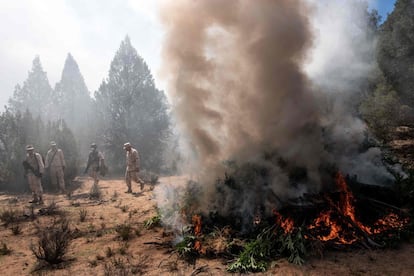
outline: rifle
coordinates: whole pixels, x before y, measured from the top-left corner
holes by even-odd
[[[34,169],[27,161],[28,160],[24,160],[23,163],[22,162],[25,171],[25,175],[27,174],[28,170],[32,171],[34,175],[38,177],[42,177],[42,175],[39,171]]]

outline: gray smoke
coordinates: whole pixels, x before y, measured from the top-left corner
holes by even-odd
[[[332,184],[324,174],[324,166],[332,164],[351,173],[357,159],[370,164],[376,152],[359,154],[359,146],[365,138],[365,125],[353,115],[348,105],[352,104],[352,97],[345,93],[349,90],[348,83],[362,79],[360,74],[370,73],[371,63],[365,61],[361,69],[353,75],[347,74],[345,78],[339,79],[348,67],[331,60],[336,66],[334,71],[323,64],[319,68],[313,62],[324,34],[316,31],[318,19],[326,14],[317,3],[310,1],[290,0],[186,1],[165,1],[160,12],[165,31],[165,40],[163,45],[164,75],[168,82],[168,90],[182,134],[186,137],[193,155],[191,172],[197,172],[203,190],[198,199],[201,210],[207,211],[219,207],[219,213],[229,216],[235,212],[247,213],[253,216],[257,205],[265,205],[269,211],[278,205],[278,200],[300,195],[305,192],[317,192],[324,186]],[[248,168],[237,176],[246,180],[236,189],[220,187],[218,191],[215,179],[222,177],[227,167],[223,165],[226,159],[241,165],[250,164],[266,169],[266,175],[257,175],[249,181]],[[300,181],[292,186],[289,175],[294,168],[302,168],[306,173],[306,181]],[[157,193],[163,202],[177,202],[183,198],[166,198],[161,186]],[[383,171],[382,166],[372,165],[379,170]],[[363,37],[365,30],[364,25],[360,30]],[[359,89],[358,85],[352,85],[353,90]],[[360,53],[354,52],[356,60]],[[270,158],[263,153],[272,153]],[[339,62],[350,62],[348,58]],[[347,42],[351,38],[344,36]],[[258,173],[253,169],[251,173]]]

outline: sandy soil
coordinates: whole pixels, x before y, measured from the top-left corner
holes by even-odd
[[[149,229],[143,227],[144,221],[156,215],[156,204],[150,187],[146,186],[143,191],[138,193],[140,187],[134,186],[136,194],[125,194],[126,186],[122,180],[101,180],[100,185],[103,196],[101,200],[91,200],[88,196],[93,181],[85,180],[79,188],[74,191],[70,199],[64,195],[45,194],[45,207],[54,202],[66,213],[70,220],[72,229],[78,234],[71,244],[66,263],[59,269],[45,269],[37,272],[42,275],[104,275],[112,269],[111,275],[119,275],[114,272],[115,263],[122,263],[137,274],[148,275],[227,275],[225,260],[199,258],[194,266],[179,259],[168,246],[162,245],[175,239],[160,227]],[[323,257],[310,259],[303,267],[290,264],[285,260],[280,260],[273,263],[269,271],[257,275],[414,275],[414,244],[405,244],[396,250],[365,250],[345,252],[326,252]],[[12,234],[11,226],[0,226],[0,243],[4,243],[13,251],[8,255],[0,256],[0,275],[29,275],[36,266],[36,259],[30,249],[30,245],[37,242],[35,223],[50,224],[53,216],[39,215],[39,210],[42,206],[34,207],[35,219],[26,218],[20,223],[21,233],[17,235]],[[31,211],[30,196],[2,194],[0,198],[0,210],[14,209],[29,215]],[[125,248],[125,243],[120,240],[116,231],[116,225],[129,223],[134,229],[132,237]],[[166,177],[160,179],[160,185],[169,185],[174,182],[184,181],[179,177]],[[86,221],[80,222],[80,210],[87,210]],[[112,249],[114,256],[107,257],[108,248]],[[122,247],[127,252],[120,252]]]

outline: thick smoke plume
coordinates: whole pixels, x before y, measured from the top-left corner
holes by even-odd
[[[161,17],[166,33],[163,47],[164,75],[168,81],[168,91],[182,132],[189,142],[193,155],[191,173],[197,172],[203,191],[199,198],[201,209],[206,211],[216,209],[223,215],[230,215],[236,212],[244,213],[249,221],[258,205],[264,205],[269,211],[286,198],[297,196],[304,192],[316,192],[326,185],[332,185],[329,167],[343,168],[341,164],[357,155],[357,146],[346,146],[354,140],[353,134],[359,135],[358,144],[362,140],[365,127],[361,121],[356,120],[345,106],[349,101],[340,104],[323,89],[333,88],[322,81],[321,70],[317,71],[310,55],[318,38],[314,16],[321,12],[313,2],[300,0],[226,1],[215,0],[195,1],[166,1],[162,6]],[[265,169],[266,173],[255,175],[250,181],[246,166],[245,174],[239,172],[240,179],[244,180],[237,189],[229,188],[224,185],[218,188],[215,180],[223,176],[226,169],[225,162],[230,160],[240,165],[249,164]],[[306,174],[292,185],[292,174],[298,167]],[[342,129],[343,124],[347,127],[347,135],[341,137]],[[167,195],[160,187],[158,193],[159,197]],[[176,198],[168,198],[163,203],[180,200]],[[341,80],[346,84],[354,79],[349,79]],[[338,66],[337,75],[344,69]],[[336,113],[337,109],[344,112]]]

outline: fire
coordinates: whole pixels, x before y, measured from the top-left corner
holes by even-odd
[[[356,232],[357,229],[362,235],[361,231],[366,234],[370,235],[374,234],[378,234],[386,230],[392,229],[401,228],[408,223],[408,219],[401,219],[397,214],[391,213],[374,223],[373,227],[366,226],[357,219],[355,214],[354,197],[347,184],[342,174],[338,172],[336,175],[335,179],[337,186],[341,192],[339,201],[337,204],[333,202],[331,198],[326,198],[332,208],[326,211],[322,211],[319,215],[307,229],[326,229],[330,232],[326,235],[316,235],[320,240],[325,241],[335,240],[339,243],[346,244],[351,244],[358,240],[360,236]],[[348,228],[349,230],[345,232],[344,227]]]
[[[328,241],[336,239],[339,240],[340,243],[345,244],[351,244],[356,241],[355,237],[349,240],[342,236],[343,230],[341,226],[333,220],[331,219],[331,215],[332,211],[330,209],[329,211],[323,212],[320,215],[317,219],[315,219],[314,223],[307,228],[310,229],[314,229],[322,227],[328,227],[330,230],[329,234],[325,236],[318,235],[318,238],[323,241]]]
[[[194,215],[192,218],[192,223],[194,227],[194,234],[197,236],[201,234],[201,227],[202,225],[201,220],[201,216],[199,215]]]
[[[340,202],[339,207],[343,215],[347,216],[354,223],[362,230],[366,233],[369,234],[372,232],[370,228],[364,225],[356,219],[355,215],[355,211],[353,203],[354,199],[352,192],[349,189],[346,182],[344,177],[343,176],[340,172],[338,172],[335,177],[336,183],[341,192]]]
[[[393,213],[390,213],[383,218],[378,220],[374,225],[376,229],[373,230],[374,234],[378,234],[382,232],[391,228],[394,229],[399,229],[403,227],[409,222],[409,218],[401,219],[397,214]]]
[[[273,210],[274,215],[275,213],[276,219],[276,224],[278,225],[284,230],[285,234],[290,233],[292,232],[294,227],[294,223],[293,219],[289,217],[287,218],[283,218],[283,217],[280,213],[275,210]]]
[[[201,217],[200,215],[194,215],[192,218],[192,223],[194,227],[194,233],[196,237],[196,239],[194,245],[194,249],[199,252],[203,252],[202,245],[199,239],[198,239],[201,234],[201,230],[202,226]]]

